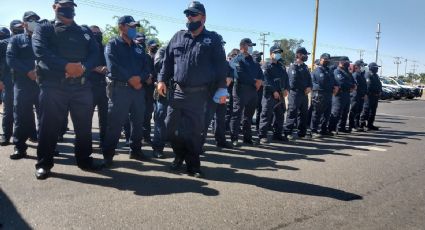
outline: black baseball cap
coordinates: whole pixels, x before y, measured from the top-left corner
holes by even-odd
[[[256,57],[261,56],[265,53],[258,51],[253,51],[252,56]]]
[[[8,29],[5,27],[0,27],[0,33],[6,36],[10,36],[10,32],[9,29]]]
[[[359,66],[367,66],[367,64],[362,61],[364,60],[357,60],[354,64],[354,65]]]
[[[132,16],[127,15],[120,17],[118,20],[118,24],[126,24],[130,26],[140,26],[140,24],[137,20],[137,23]]]
[[[76,8],[77,4],[74,3],[74,0],[55,0],[54,2],[55,4],[59,4],[72,3]]]
[[[380,66],[376,63],[375,62],[371,62],[368,66],[368,68],[375,68],[382,67]]]
[[[256,46],[256,43],[254,43],[250,40],[252,39],[246,38],[245,38],[240,41],[240,45],[245,45],[245,44],[249,46]]]
[[[323,53],[320,57],[320,59],[330,59],[331,58],[330,54],[326,53]]]
[[[283,51],[279,45],[276,44],[274,45],[270,48],[270,53],[280,52],[284,52]]]
[[[37,21],[41,19],[40,18],[35,12],[31,11],[26,11],[28,12],[25,12],[23,17],[23,21],[26,22],[30,19],[33,18]]]
[[[339,62],[347,62],[351,63],[351,62],[348,57],[344,56],[340,58]]]
[[[203,4],[198,1],[194,1],[192,2],[191,2],[186,10],[184,10],[184,14],[186,14],[190,12],[191,12],[204,15],[206,14],[205,8]]]
[[[157,46],[159,46],[156,40],[152,39],[148,41],[147,44],[148,47]]]
[[[11,21],[10,26],[11,30],[13,28],[18,28],[23,26],[23,25],[22,21],[18,20],[14,20],[12,21]]]
[[[304,47],[299,47],[298,49],[297,47],[296,54],[301,53],[299,54],[310,55],[309,51],[308,53],[307,51]]]

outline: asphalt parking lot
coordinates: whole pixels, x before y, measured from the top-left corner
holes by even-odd
[[[52,177],[44,181],[37,181],[34,176],[35,152],[34,143],[28,152],[29,158],[14,162],[8,158],[14,146],[0,147],[0,223],[4,229],[233,229],[423,229],[425,225],[425,100],[400,100],[380,102],[376,124],[382,128],[377,132],[360,133],[316,140],[304,140],[283,144],[274,143],[267,145],[230,150],[216,149],[210,137],[202,163],[206,179],[197,179],[169,171],[172,155],[171,150],[167,149],[167,159],[142,162],[128,159],[125,148],[120,150],[115,168],[95,173],[81,171],[77,168],[73,157],[72,130],[66,134],[65,143],[59,144],[61,155],[55,159]],[[146,154],[151,155],[151,147],[144,147]],[[101,155],[94,152],[94,157],[101,159]],[[99,131],[95,122],[94,135]]]

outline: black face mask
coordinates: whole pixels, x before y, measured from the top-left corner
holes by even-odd
[[[152,47],[154,48],[150,48],[149,51],[154,54],[158,51],[158,48],[156,47]]]
[[[262,58],[261,57],[257,57],[255,58],[256,62],[260,63],[262,60]]]
[[[69,19],[73,19],[75,15],[75,9],[72,7],[62,7],[58,8],[56,15],[57,14],[59,16]]]
[[[323,67],[328,67],[329,66],[329,62],[328,61],[324,61],[322,64]]]
[[[190,22],[186,23],[186,26],[188,30],[192,32],[197,30],[198,29],[202,26],[202,22],[201,21],[197,21],[195,22]]]
[[[24,33],[24,29],[23,28],[19,28],[17,29],[12,29],[12,32],[15,36],[16,34],[20,34]]]
[[[304,63],[305,62],[308,60],[308,56],[304,55],[301,57],[301,59]]]
[[[349,63],[344,63],[343,65],[344,69],[348,70],[348,69],[350,65]]]
[[[103,38],[102,34],[100,33],[93,33],[94,37],[95,40],[100,44],[102,44]]]

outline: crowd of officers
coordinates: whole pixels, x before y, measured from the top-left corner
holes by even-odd
[[[284,142],[298,138],[332,136],[340,132],[348,133],[378,130],[374,122],[381,86],[377,73],[379,66],[375,63],[369,63],[367,72],[362,60],[350,65],[348,57],[338,60],[337,65],[330,65],[330,55],[325,53],[320,56],[312,73],[306,64],[309,53],[302,46],[295,51],[295,62],[287,69],[282,60],[282,50],[278,44],[270,47],[270,60],[263,63],[261,53],[252,51],[255,45],[248,37],[241,40],[239,49],[234,49],[226,56],[223,47],[225,43],[220,35],[205,28],[206,12],[204,5],[196,1],[192,2],[184,12],[187,19],[187,30],[178,31],[166,46],[160,47],[155,40],[146,41],[145,35],[137,32],[139,24],[130,16],[123,16],[118,19],[119,36],[112,38],[104,47],[102,33],[98,26],[79,26],[74,21],[76,3],[72,0],[54,0],[55,21],[42,20],[34,11],[25,12],[22,21],[16,19],[10,23],[10,31],[6,28],[0,28],[0,53],[1,73],[0,86],[3,96],[3,131],[1,145],[8,145],[12,137],[15,148],[10,158],[16,160],[26,157],[27,141],[38,142],[36,170],[35,175],[37,179],[47,179],[57,154],[56,146],[67,129],[68,114],[73,122],[75,134],[75,155],[78,168],[91,171],[113,166],[113,158],[123,130],[130,149],[130,158],[143,160],[148,158],[142,151],[142,143],[152,145],[154,158],[164,158],[164,146],[169,142],[175,155],[171,170],[180,170],[185,161],[188,175],[199,177],[203,176],[200,166],[200,156],[211,123],[217,148],[235,148],[241,145],[262,145],[271,141]],[[96,107],[99,120],[99,146],[104,158],[102,164],[96,163],[91,156],[92,152],[92,117]],[[253,140],[252,123],[255,112],[258,141]],[[154,122],[153,131],[151,136],[151,125],[152,113]],[[226,137],[227,131],[230,135],[230,142]],[[242,132],[242,142],[238,140]]]

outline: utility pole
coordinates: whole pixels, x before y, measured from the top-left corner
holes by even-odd
[[[382,59],[379,59],[381,67],[380,70],[380,76],[382,76],[383,68],[383,64]]]
[[[418,67],[420,66],[416,64],[417,62],[418,61],[413,61],[412,70],[413,74],[415,74],[416,70],[417,66]]]
[[[407,67],[408,59],[405,59],[405,72],[404,77],[407,78]]]
[[[376,50],[375,61],[377,64],[378,58],[379,44],[380,40],[381,28],[380,23],[378,23],[377,31],[376,40]]]
[[[395,62],[393,63],[397,65],[397,75],[396,76],[398,80],[399,72],[399,64],[403,63],[400,61],[401,57],[395,57]]]
[[[314,66],[316,51],[316,44],[318,28],[319,12],[319,0],[316,0],[315,23],[314,37],[313,42],[312,59],[312,63],[311,68],[312,72],[314,70]]]
[[[266,44],[266,36],[270,35],[270,32],[266,32],[268,33],[260,33],[261,38],[259,39],[261,42],[260,41],[260,45],[262,45],[263,58],[262,61],[265,62],[265,46],[269,46],[269,44]]]
[[[363,60],[363,58],[365,50],[358,50],[360,56],[360,60]]]

